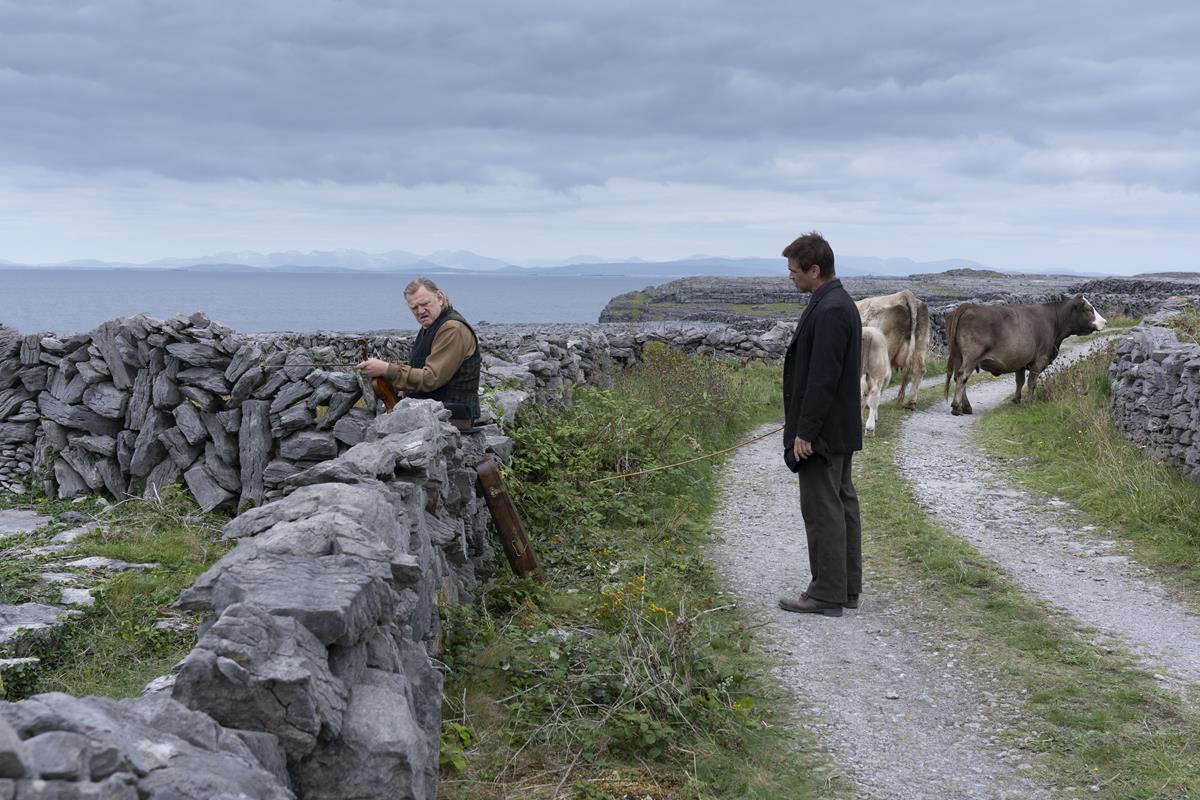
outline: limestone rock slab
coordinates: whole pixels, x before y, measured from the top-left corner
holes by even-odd
[[[166,350],[172,355],[184,362],[193,366],[219,368],[223,370],[228,367],[229,357],[214,345],[203,343],[192,343],[179,342],[166,345]]]
[[[432,800],[436,797],[436,752],[430,753],[427,739],[419,728],[411,688],[402,674],[366,670],[361,681],[353,686],[340,738],[321,746],[295,770],[299,793],[309,800],[342,800],[348,797],[390,797]]]
[[[111,419],[123,419],[125,413],[129,395],[111,383],[103,382],[87,386],[82,395],[82,401],[85,406],[99,415]]]
[[[13,727],[2,717],[0,717],[0,780],[7,779],[18,779],[26,776],[29,770],[26,761],[20,739]]]
[[[17,534],[31,532],[51,521],[50,517],[40,514],[36,511],[20,509],[1,509],[0,514],[0,539]]]
[[[313,750],[319,737],[334,738],[340,733],[348,694],[344,685],[330,672],[325,646],[295,619],[275,615],[248,605],[238,604],[228,607],[204,634],[191,654],[181,663],[172,696],[188,707],[200,710],[227,727],[270,732],[277,736],[290,761],[300,759]]]
[[[230,387],[224,376],[224,371],[208,367],[194,367],[180,370],[177,377],[180,383],[198,387],[214,394],[221,395],[228,394]]]
[[[176,425],[186,439],[189,444],[196,445],[204,441],[207,432],[199,413],[191,403],[183,403],[176,406],[172,411]]]
[[[102,358],[116,387],[120,389],[130,389],[133,383],[116,339],[121,331],[119,321],[113,320],[104,323],[91,332],[92,345],[96,347]]]
[[[262,358],[262,347],[256,343],[247,343],[240,346],[235,353],[225,371],[224,376],[230,383],[236,384],[247,371]]]
[[[26,603],[15,605],[0,604],[0,645],[9,642],[22,630],[33,631],[46,631],[61,624],[61,618],[65,613],[62,608],[36,603]]]
[[[202,510],[206,512],[230,503],[237,499],[237,495],[221,486],[212,476],[202,462],[194,465],[184,473],[184,478],[193,496]]]
[[[393,592],[381,578],[371,575],[368,565],[361,559],[349,556],[333,555],[315,558],[263,553],[259,558],[213,567],[221,569],[211,591],[213,610],[220,614],[229,605],[245,602],[276,614],[296,618],[325,644],[353,644],[362,639],[367,629],[389,615],[392,609]]]
[[[38,408],[43,416],[66,428],[85,430],[93,434],[114,436],[122,428],[120,421],[104,417],[84,407],[68,405],[47,393],[40,393],[38,397]]]
[[[338,449],[337,441],[332,434],[312,431],[301,431],[283,439],[280,443],[279,455],[283,458],[296,461],[312,461],[336,457]]]
[[[242,485],[241,496],[242,501],[262,502],[264,489],[264,470],[272,455],[272,443],[269,420],[269,403],[261,400],[247,400],[242,406],[242,415],[239,433],[239,459]]]

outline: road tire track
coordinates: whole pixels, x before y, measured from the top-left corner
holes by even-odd
[[[868,561],[862,606],[838,618],[792,614],[776,608],[779,594],[796,594],[808,583],[808,562],[796,478],[783,464],[779,439],[772,437],[740,449],[723,468],[724,499],[714,521],[718,535],[710,553],[745,613],[765,628],[765,646],[777,679],[795,698],[798,719],[815,733],[835,763],[856,786],[860,796],[882,800],[1004,800],[1052,798],[1056,795],[1030,777],[1036,763],[1031,754],[996,734],[998,728],[1011,729],[1019,718],[1021,701],[1008,695],[1001,677],[969,668],[937,623],[937,613],[925,613],[920,599],[905,595],[905,587],[879,580]],[[888,413],[902,413],[892,405]]]
[[[710,553],[745,614],[765,630],[764,644],[777,680],[795,697],[797,720],[815,733],[836,765],[864,797],[886,800],[922,798],[957,800],[1059,797],[1062,791],[1037,782],[1037,756],[1020,746],[1021,736],[1032,736],[1022,712],[1025,697],[977,661],[960,657],[932,599],[912,596],[903,581],[873,573],[868,553],[862,608],[839,618],[792,614],[776,608],[780,594],[797,594],[808,582],[808,561],[796,479],[782,464],[780,441],[770,437],[741,449],[722,468],[723,501],[715,517],[716,537]],[[912,414],[901,425],[896,463],[926,514],[988,556],[1025,591],[1132,650],[1159,678],[1183,695],[1200,680],[1200,616],[1177,601],[1113,539],[1081,521],[1081,514],[1061,500],[1039,496],[1010,485],[973,440],[972,423],[979,413],[1006,401],[1014,387],[1007,375],[994,382],[977,382],[969,389],[977,415],[954,418],[945,403]],[[1065,348],[1054,367],[1061,368],[1101,342]],[[891,403],[887,413],[902,413]]]
[[[1183,697],[1200,679],[1200,615],[1171,596],[1150,570],[1131,559],[1127,545],[1086,522],[1080,512],[1062,500],[1014,487],[981,449],[972,432],[978,414],[1008,401],[1015,387],[1010,375],[998,380],[968,387],[976,415],[953,418],[944,403],[917,412],[902,425],[896,459],[921,508],[945,528],[966,540],[1001,566],[1028,595],[1037,597],[1125,646]],[[1058,369],[1104,341],[1065,351],[1053,365]]]

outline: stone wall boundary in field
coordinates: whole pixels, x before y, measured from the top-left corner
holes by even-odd
[[[1177,468],[1186,476],[1200,481],[1200,343],[1184,339],[1174,330],[1163,325],[1179,309],[1171,304],[1163,311],[1152,316],[1118,343],[1109,371],[1111,397],[1110,406],[1114,423],[1124,438],[1158,460]]]
[[[381,410],[361,377],[348,366],[362,358],[357,334],[318,333],[240,334],[198,312],[161,321],[145,315],[109,321],[82,335],[27,334],[0,325],[0,491],[23,492],[31,482],[57,498],[102,492],[116,498],[152,494],[171,482],[182,481],[204,509],[254,504],[277,497],[285,479],[360,442],[366,426]],[[511,419],[522,401],[532,398],[563,398],[577,385],[605,383],[617,368],[639,361],[645,344],[658,340],[688,352],[752,360],[773,360],[781,355],[792,327],[784,322],[759,335],[716,323],[658,323],[642,325],[601,325],[479,326],[484,359],[484,405],[494,417]],[[367,336],[370,354],[389,360],[406,360],[414,333],[386,332]]]
[[[0,327],[0,424],[6,426],[5,477],[10,483],[44,469],[48,491],[62,495],[151,493],[180,476],[205,508],[249,501],[255,505],[225,525],[224,535],[238,544],[185,592],[177,605],[205,617],[198,644],[171,675],[154,682],[140,698],[121,701],[52,694],[0,706],[0,796],[108,797],[429,798],[436,796],[442,679],[432,660],[440,633],[439,606],[469,599],[477,566],[493,560],[486,533],[487,509],[476,491],[474,465],[486,457],[509,458],[512,443],[495,425],[462,435],[437,402],[404,400],[388,415],[363,402],[363,383],[334,366],[358,360],[357,337],[334,334],[287,334],[245,338],[198,314],[162,322],[148,317],[113,321],[83,336],[23,335]],[[557,326],[486,331],[486,399],[497,417],[512,417],[525,401],[567,397],[574,385],[606,382],[617,367],[638,361],[654,340],[692,352],[765,360],[779,356],[792,328],[785,324],[768,337],[750,337],[724,326],[667,324],[648,326]],[[411,337],[383,333],[370,339],[373,353],[394,360],[405,358]]]

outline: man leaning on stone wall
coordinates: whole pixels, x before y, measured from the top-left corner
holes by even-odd
[[[421,327],[411,349],[408,363],[391,363],[375,358],[369,358],[356,365],[370,378],[385,377],[402,396],[418,399],[433,399],[441,401],[451,412],[452,420],[461,427],[471,425],[480,415],[478,393],[482,360],[476,334],[466,319],[453,308],[448,296],[429,278],[419,277],[405,287],[404,296],[410,310]]]

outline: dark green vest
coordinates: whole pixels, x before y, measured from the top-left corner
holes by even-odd
[[[424,367],[437,334],[443,324],[449,320],[454,320],[467,327],[475,343],[475,352],[465,359],[446,384],[430,392],[410,392],[406,396],[419,399],[433,399],[441,401],[451,412],[454,419],[468,419],[472,422],[480,416],[478,393],[482,360],[478,338],[470,324],[455,310],[447,307],[430,326],[419,331],[412,348],[409,363],[414,368]]]

